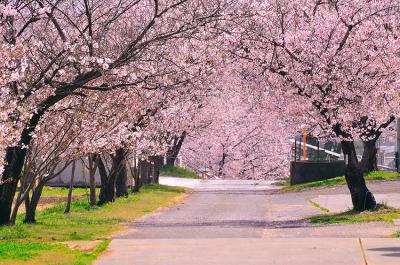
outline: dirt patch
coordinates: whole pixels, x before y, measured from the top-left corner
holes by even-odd
[[[73,249],[78,250],[82,252],[90,252],[94,250],[101,242],[102,244],[102,240],[96,240],[92,241],[72,241],[62,242],[61,244],[65,245],[70,248]]]
[[[39,203],[37,207],[37,210],[41,210],[53,207],[55,205],[61,203],[66,202],[67,198],[65,197],[53,196],[49,197],[46,196],[42,197],[41,196]],[[25,208],[23,203],[22,203],[18,210],[18,213],[25,213]],[[85,196],[80,195],[78,196],[72,196],[72,200],[78,200],[84,197]]]

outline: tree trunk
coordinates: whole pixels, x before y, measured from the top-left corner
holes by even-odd
[[[124,187],[118,187],[122,190],[125,189],[127,194],[127,186],[126,179],[127,179],[126,175],[125,153],[125,149],[119,148],[116,152],[115,156],[112,157],[113,162],[112,163],[112,167],[108,175],[104,164],[101,158],[99,159],[99,163],[98,167],[101,178],[101,188],[100,192],[98,205],[101,205],[105,203],[112,202],[115,200],[116,181],[122,171],[125,176]]]
[[[150,163],[146,160],[141,160],[139,161],[140,165],[140,175],[141,181],[143,184],[147,184],[151,183],[150,174]]]
[[[119,151],[123,153],[122,158],[120,161],[117,161],[118,165],[118,169],[116,183],[116,196],[119,197],[128,197],[128,185],[127,180],[128,182],[127,175],[126,160],[124,155],[125,151],[123,150],[121,150]]]
[[[72,199],[72,193],[74,185],[75,170],[76,162],[77,161],[73,161],[72,164],[72,168],[70,184],[69,189],[67,200],[66,208],[64,212],[65,213],[69,213],[70,211]]]
[[[13,210],[11,214],[10,223],[10,225],[15,225],[16,220],[18,212],[20,205],[25,201],[26,203],[26,199],[29,195],[30,190],[33,188],[34,182],[34,177],[29,173],[31,172],[25,172],[25,179],[23,176],[20,182],[20,190],[16,199],[15,204]]]
[[[101,205],[109,202],[113,202],[115,198],[115,180],[113,183],[112,179],[110,182],[111,175],[111,171],[109,177],[108,175],[103,161],[100,157],[99,159],[99,165],[98,165],[100,177],[101,177],[101,185],[99,197],[98,205]]]
[[[176,156],[173,155],[173,151],[169,152],[171,151],[169,149],[167,152],[166,164],[167,166],[171,166],[171,167],[175,165]]]
[[[24,189],[21,185],[21,191],[18,193],[15,204],[12,211],[9,224],[11,225],[15,225],[16,220],[18,212],[19,207],[22,202],[25,199],[21,197]]]
[[[160,168],[162,164],[162,156],[154,156],[153,159],[153,182],[157,184],[159,184]]]
[[[35,217],[36,210],[40,199],[41,197],[42,191],[45,183],[39,183],[37,187],[33,190],[32,196],[29,203],[28,207],[26,207],[26,211],[24,221],[22,222],[27,223],[34,223],[36,222]]]
[[[134,179],[134,185],[132,189],[133,192],[139,192],[142,185],[140,174],[140,168],[141,164],[140,163],[140,159],[138,164],[136,164],[136,160],[135,158],[135,163],[133,171],[134,171],[133,177]]]
[[[166,154],[167,158],[167,166],[174,166],[175,164],[176,158],[177,158],[181,148],[184,140],[186,136],[186,132],[183,132],[180,137],[175,137],[173,141],[171,146],[168,149]]]
[[[97,170],[98,164],[98,155],[89,155],[88,159],[89,161],[89,175],[90,195],[90,206],[95,206],[96,204],[96,190],[95,175]]]
[[[358,161],[353,141],[342,141],[341,143],[346,162],[345,178],[351,195],[354,210],[359,211],[372,210],[376,208],[376,202],[374,197],[372,193],[368,189],[365,182],[361,165]]]
[[[378,170],[377,155],[376,140],[373,140],[364,142],[363,141],[364,149],[361,162],[362,169],[364,173],[368,173],[369,172]]]
[[[222,157],[219,163],[218,173],[218,177],[222,177],[223,176],[223,172],[226,161],[227,155],[228,154],[224,152],[225,148],[223,145],[223,148]]]
[[[18,147],[8,147],[6,151],[5,164],[1,182],[0,187],[0,225],[5,225],[9,224],[11,212],[13,201],[22,169],[24,161],[26,154],[26,149],[22,149]]]

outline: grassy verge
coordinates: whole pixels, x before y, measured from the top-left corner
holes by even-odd
[[[319,209],[324,212],[329,213],[330,211],[330,210],[313,201],[311,200],[309,200],[309,203],[313,206]]]
[[[291,186],[290,185],[288,180],[284,180],[279,183],[286,185],[280,190],[287,192],[298,191],[311,188],[322,187],[328,187],[347,184],[346,183],[345,179],[342,175],[342,177],[338,177],[326,180],[313,182],[304,184],[300,184]],[[366,181],[383,181],[400,180],[400,175],[398,172],[384,171],[375,171],[371,172],[365,176]]]
[[[72,205],[72,212],[66,216],[63,212],[66,204],[62,203],[37,213],[38,224],[31,225],[22,223],[22,216],[18,216],[17,224],[12,227],[0,227],[0,265],[29,264],[90,264],[108,245],[110,236],[124,228],[126,223],[153,211],[160,207],[171,205],[178,201],[185,189],[152,184],[146,186],[137,194],[132,194],[127,198],[119,198],[113,203],[98,207],[89,207],[87,198],[74,201]],[[85,248],[81,245],[93,245],[93,247]],[[66,245],[79,246],[72,249]]]
[[[185,178],[200,179],[201,177],[194,172],[189,169],[180,167],[172,166],[165,166],[160,169],[160,175],[163,176],[169,176],[174,177]]]
[[[290,177],[286,177],[281,179],[280,179],[274,182],[275,185],[287,187],[290,186]]]
[[[44,187],[42,193],[42,198],[45,197],[63,197],[65,198],[68,194],[68,192],[69,188],[65,187]],[[74,188],[73,193],[74,196],[84,196],[89,194],[89,188]],[[99,192],[99,188],[97,188],[96,191],[97,195]]]
[[[359,223],[374,222],[381,221],[386,222],[392,224],[394,219],[400,219],[400,210],[382,204],[378,204],[377,210],[373,211],[366,211],[361,213],[351,210],[345,212],[337,213],[333,213],[321,214],[315,215],[308,217],[311,223],[318,224],[336,224]]]
[[[309,183],[293,185],[291,186],[289,185],[282,188],[281,190],[287,192],[298,191],[311,188],[320,187],[326,187],[340,185],[346,184],[345,178],[343,177],[337,177],[331,179],[313,182]]]

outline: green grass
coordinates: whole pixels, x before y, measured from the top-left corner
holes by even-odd
[[[70,214],[64,215],[65,203],[58,204],[37,213],[37,224],[22,224],[23,215],[18,216],[16,225],[9,227],[0,227],[0,264],[49,264],[57,260],[57,264],[90,264],[108,245],[108,238],[114,233],[123,229],[125,224],[161,207],[176,203],[184,191],[184,188],[162,186],[162,185],[151,184],[143,187],[140,193],[132,194],[127,198],[119,198],[113,203],[107,204],[101,207],[89,207],[87,197],[73,202]],[[89,241],[100,240],[101,242],[98,246],[89,252],[83,252],[77,249],[71,249],[59,243],[82,240]]]
[[[38,243],[6,243],[2,242],[1,244],[0,242],[0,260],[14,259],[21,260],[27,260],[33,257],[37,256],[39,251],[48,250],[54,248],[50,245]]]
[[[281,179],[280,179],[274,182],[276,183],[273,184],[281,186],[286,186],[284,187],[290,186],[290,177],[286,177]]]
[[[313,206],[319,209],[324,212],[329,213],[330,211],[330,210],[313,201],[311,200],[309,200],[309,203]]]
[[[388,171],[374,171],[372,172],[371,172],[365,176],[365,179],[369,181],[386,180],[386,181],[395,180],[399,180],[400,178],[400,173],[396,172]]]
[[[42,197],[66,197],[68,193],[69,188],[63,187],[44,187],[42,193]],[[76,196],[84,196],[89,194],[89,188],[74,188],[73,191],[73,195]],[[99,189],[96,189],[96,194],[100,193],[99,192]]]
[[[201,177],[191,170],[186,168],[179,167],[173,166],[165,166],[160,169],[160,175],[163,176],[169,176],[174,177],[185,178],[200,179]]]
[[[286,186],[281,189],[283,191],[287,192],[298,191],[310,188],[321,187],[326,187],[339,185],[346,184],[345,178],[343,177],[337,177],[331,179],[313,182],[310,183],[300,184],[290,186]]]
[[[318,224],[336,224],[359,223],[374,222],[381,221],[392,224],[394,219],[400,219],[400,210],[382,204],[378,204],[378,208],[374,211],[356,212],[358,211],[350,210],[345,212],[337,213],[333,213],[321,214],[315,215],[308,217],[311,223]]]
[[[286,185],[280,190],[287,192],[299,191],[306,189],[320,187],[328,187],[347,184],[344,176],[340,176],[342,177],[338,177],[326,180],[319,181],[308,183],[289,186],[290,184],[288,180],[282,181],[279,183]],[[383,181],[400,180],[400,175],[398,172],[386,171],[375,171],[371,172],[365,176],[366,181]]]

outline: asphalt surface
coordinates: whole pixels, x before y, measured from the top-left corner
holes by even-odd
[[[319,209],[310,204],[308,200],[314,200],[320,196],[339,196],[343,200],[348,193],[344,187],[289,193],[282,193],[270,182],[242,180],[238,181],[221,180],[215,181],[182,180],[169,178],[160,180],[163,184],[188,186],[192,189],[187,200],[180,204],[147,216],[129,225],[128,232],[114,239],[110,245],[108,252],[99,259],[96,264],[172,265],[195,264],[280,264],[370,264],[400,264],[400,244],[398,240],[383,238],[396,231],[397,227],[389,224],[379,223],[322,226],[309,224],[306,216],[322,213]],[[382,185],[382,193],[394,191],[394,186],[400,187],[400,183],[393,182],[389,185]]]

